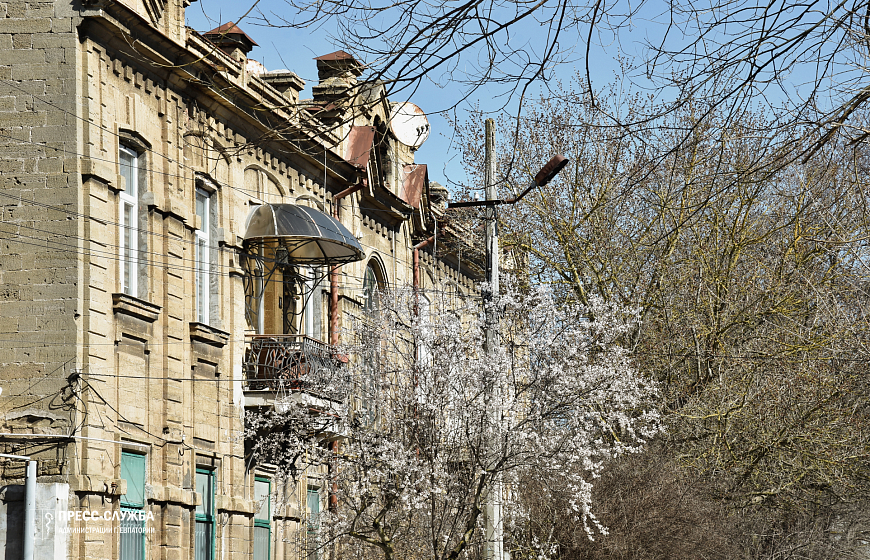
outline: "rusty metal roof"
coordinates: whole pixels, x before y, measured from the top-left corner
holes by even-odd
[[[356,167],[362,169],[366,168],[369,160],[375,133],[374,127],[368,126],[352,126],[347,141],[347,148],[344,159]]]
[[[203,34],[207,38],[215,36],[240,36],[250,42],[252,46],[259,46],[254,40],[243,31],[233,22],[228,22],[214,29]]]
[[[352,60],[359,63],[353,56],[342,50],[341,50],[314,58],[314,60],[325,61]]]
[[[419,208],[422,194],[428,182],[428,177],[427,166],[424,164],[405,165],[405,177],[400,189],[399,197],[411,206],[415,208]]]

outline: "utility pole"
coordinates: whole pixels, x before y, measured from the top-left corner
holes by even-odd
[[[488,285],[484,294],[485,314],[485,353],[490,354],[495,352],[498,344],[499,316],[496,308],[499,291],[499,250],[496,201],[498,197],[496,181],[495,132],[494,119],[486,119],[485,124],[485,196],[487,203],[485,210],[486,280]],[[505,560],[503,530],[502,507],[503,488],[501,475],[495,472],[487,489],[484,510],[485,549],[484,560]],[[494,428],[500,421],[500,389],[497,376],[487,382],[492,383],[488,394],[490,420]],[[493,436],[486,441],[487,451],[494,459],[495,448],[499,443]]]
[[[497,299],[499,292],[499,248],[496,203],[486,204],[485,217],[486,273],[487,291],[484,295],[485,300],[488,304]],[[496,180],[495,133],[494,120],[490,118],[485,120],[485,197],[487,202],[498,200]],[[486,314],[485,352],[489,353],[493,352],[497,345],[498,325],[498,319],[495,312],[487,305]]]
[[[485,124],[485,201],[465,201],[448,204],[448,208],[485,207],[486,289],[482,293],[485,307],[485,354],[494,353],[498,346],[499,312],[496,304],[499,293],[499,251],[497,217],[497,207],[502,204],[516,204],[533,189],[545,185],[565,167],[569,160],[561,154],[553,156],[535,176],[527,188],[515,197],[507,200],[499,200],[496,185],[495,130],[493,119],[486,119]],[[504,532],[502,512],[503,496],[503,482],[500,473],[494,473],[484,497],[484,560],[510,560],[509,553],[504,552]],[[492,379],[487,379],[484,389],[487,393],[488,411],[493,429],[501,423],[502,386],[495,375]],[[487,455],[490,461],[494,461],[499,440],[489,436],[485,441]]]

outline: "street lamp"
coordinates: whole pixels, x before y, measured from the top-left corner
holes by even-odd
[[[548,161],[535,176],[529,186],[517,197],[505,200],[499,199],[493,199],[457,202],[452,202],[448,204],[448,208],[455,208],[481,206],[489,206],[507,204],[514,204],[518,202],[536,187],[544,186],[549,182],[568,164],[570,160],[562,154],[557,154]]]

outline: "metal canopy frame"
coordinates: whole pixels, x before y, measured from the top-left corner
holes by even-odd
[[[275,273],[280,271],[284,288],[282,292],[285,301],[281,307],[283,318],[282,330],[286,333],[293,330],[294,318],[302,314],[314,290],[321,285],[331,267],[362,260],[364,253],[358,241],[339,221],[315,209],[293,204],[264,204],[253,209],[248,217],[240,263],[245,272],[243,277],[245,292],[245,313],[248,324],[257,328],[259,310],[268,286],[275,281]],[[295,296],[302,296],[302,305],[295,305]],[[313,278],[308,270],[314,270]]]
[[[274,243],[285,251],[287,261],[297,265],[320,266],[340,265],[361,260],[364,254],[361,246],[354,236],[337,220],[313,208],[292,204],[264,204],[253,209],[247,220],[245,236],[245,243],[263,242],[267,244]]]

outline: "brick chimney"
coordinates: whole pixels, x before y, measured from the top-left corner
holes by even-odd
[[[244,32],[232,22],[228,22],[210,31],[203,34],[203,37],[210,41],[225,53],[244,65],[247,59],[247,55],[254,47],[259,45]]]
[[[312,94],[315,101],[332,102],[346,95],[347,90],[353,87],[358,83],[357,78],[364,72],[364,65],[349,54],[343,51],[337,51],[332,53],[315,58],[318,70],[319,83],[312,87]]]

